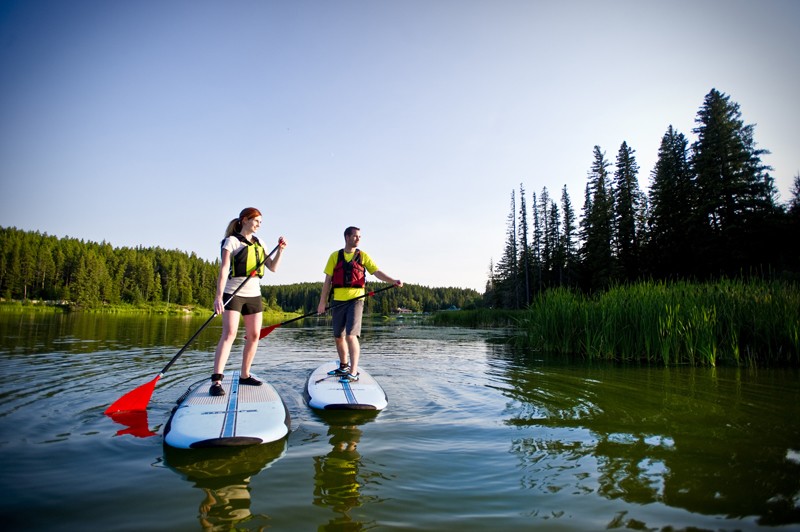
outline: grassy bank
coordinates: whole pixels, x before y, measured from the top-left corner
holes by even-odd
[[[776,282],[757,282],[723,281],[711,284],[673,283],[645,283],[615,288],[595,297],[588,298],[566,290],[553,290],[537,299],[519,322],[519,340],[526,346],[557,353],[577,355],[593,359],[658,362],[665,364],[689,364],[713,366],[721,362],[737,364],[783,364],[800,365],[800,290],[797,286]]]
[[[201,307],[158,304],[132,305],[123,304],[113,305],[103,305],[91,307],[83,307],[67,303],[28,301],[0,301],[0,312],[47,312],[51,313],[70,312],[120,314],[140,314],[189,315],[207,316],[213,313],[212,309]],[[263,320],[265,324],[279,323],[298,316],[296,313],[272,309],[265,309],[263,313]]]
[[[33,312],[56,313],[66,312],[69,311],[68,305],[49,302],[7,300],[6,300],[0,300],[0,312]]]
[[[117,304],[113,305],[105,304],[93,306],[83,306],[68,302],[32,301],[0,301],[0,311],[65,312],[99,313],[122,314],[154,314],[187,315],[207,313],[211,310],[201,307],[162,304],[144,304],[140,305],[126,304]]]

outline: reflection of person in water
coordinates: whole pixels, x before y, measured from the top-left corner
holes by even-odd
[[[315,457],[315,478],[314,501],[315,505],[328,507],[343,515],[334,524],[351,523],[350,519],[347,513],[350,509],[361,505],[360,485],[358,476],[361,456],[357,450],[357,445],[363,432],[354,425],[339,426],[329,426],[328,432],[333,449],[325,456]]]
[[[178,472],[204,493],[199,508],[198,520],[203,530],[212,531],[237,529],[241,523],[247,522],[247,529],[266,528],[269,524],[269,516],[262,514],[253,514],[250,507],[251,503],[250,480],[285,453],[287,441],[284,439],[277,442],[238,448],[222,449],[199,449],[187,450],[165,447],[165,462],[172,469]]]
[[[196,484],[204,491],[205,496],[199,507],[199,519],[202,529],[210,531],[219,530],[230,530],[237,525],[253,517],[250,508],[251,497],[249,484],[250,477],[242,479],[231,479],[232,483],[211,488],[208,482]]]

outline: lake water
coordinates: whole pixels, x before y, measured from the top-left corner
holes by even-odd
[[[511,349],[502,331],[428,327],[412,321],[373,322],[364,328],[362,365],[386,388],[390,406],[378,415],[322,415],[310,410],[301,399],[304,382],[312,369],[335,355],[327,324],[278,328],[261,341],[254,372],[274,384],[291,410],[292,432],[278,443],[225,453],[207,451],[165,452],[161,434],[176,400],[190,385],[209,376],[221,323],[214,321],[159,381],[147,410],[149,436],[132,434],[103,414],[104,409],[123,394],[153,379],[206,318],[0,313],[0,360],[4,373],[0,389],[0,450],[2,454],[0,513],[3,530],[71,531],[296,530],[711,530],[800,529],[800,375],[793,369],[673,368],[558,362],[539,354]],[[241,350],[237,344],[227,370],[237,368]]]

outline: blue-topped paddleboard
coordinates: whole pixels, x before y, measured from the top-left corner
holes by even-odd
[[[164,443],[172,447],[186,449],[193,448],[244,446],[273,442],[285,437],[289,432],[290,416],[285,404],[275,388],[265,381],[261,386],[239,385],[239,372],[235,371],[223,380],[224,396],[213,396],[209,394],[210,381],[206,381],[190,391],[181,398],[173,411],[164,431]]]
[[[323,410],[383,410],[389,403],[385,392],[378,382],[365,370],[359,366],[360,377],[358,381],[349,382],[334,376],[329,376],[328,372],[339,367],[338,359],[323,364],[313,371],[307,381],[304,393],[305,399],[311,408]]]

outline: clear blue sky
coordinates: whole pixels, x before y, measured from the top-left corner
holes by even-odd
[[[762,159],[771,166],[783,201],[789,200],[792,179],[800,170],[800,98],[800,2],[791,0],[589,1],[434,0],[374,1],[232,1],[0,0],[0,225],[123,246],[156,246],[187,251],[214,261],[226,223],[247,205],[263,210],[265,221],[259,235],[270,248],[280,234],[290,242],[280,269],[263,280],[275,284],[322,280],[326,255],[341,246],[346,225],[362,227],[362,246],[388,274],[413,284],[484,289],[490,262],[501,258],[512,191],[523,183],[529,194],[546,188],[556,200],[565,184],[579,216],[594,145],[599,145],[612,163],[623,140],[637,152],[640,188],[647,191],[661,138],[670,124],[694,142],[695,118],[706,94],[715,87],[740,105],[745,124],[754,123],[757,146],[773,152]]]

